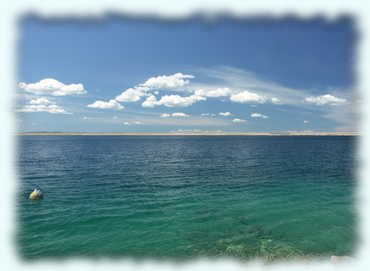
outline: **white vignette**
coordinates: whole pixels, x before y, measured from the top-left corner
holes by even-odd
[[[2,65],[0,72],[0,84],[1,88],[0,111],[1,128],[0,137],[0,158],[1,188],[0,205],[1,211],[0,250],[1,266],[3,270],[62,270],[66,268],[73,270],[91,270],[105,268],[113,270],[245,270],[345,270],[370,270],[370,182],[365,180],[370,179],[370,77],[366,77],[370,72],[370,4],[363,0],[343,0],[329,1],[307,0],[256,0],[252,1],[230,0],[189,0],[185,1],[155,0],[118,1],[112,0],[66,0],[60,1],[30,0],[2,1],[0,12],[0,58]],[[149,260],[137,262],[131,259],[114,260],[105,258],[98,260],[83,258],[74,258],[63,260],[49,260],[30,262],[21,260],[17,252],[16,243],[16,203],[15,198],[18,179],[15,166],[17,140],[16,136],[17,124],[13,110],[15,98],[17,67],[17,44],[18,34],[17,22],[20,16],[31,13],[50,18],[60,17],[65,18],[73,17],[80,18],[99,18],[112,11],[115,13],[176,19],[185,18],[200,11],[206,14],[221,12],[244,18],[263,16],[278,18],[293,15],[302,19],[323,16],[330,19],[335,19],[342,15],[353,16],[359,36],[356,53],[355,70],[357,77],[356,87],[362,99],[361,110],[359,146],[357,148],[358,165],[357,206],[359,244],[354,255],[357,261],[346,264],[334,264],[329,261],[312,261],[308,262],[288,261],[265,265],[259,262],[241,262],[230,259],[211,260],[198,259],[180,264],[175,262]]]

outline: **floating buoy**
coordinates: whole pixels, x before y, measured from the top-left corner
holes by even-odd
[[[35,189],[30,193],[29,198],[31,200],[38,200],[42,199],[43,195],[41,191],[42,190],[36,189]]]

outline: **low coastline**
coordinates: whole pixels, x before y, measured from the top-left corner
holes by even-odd
[[[280,132],[276,133],[266,132],[21,132],[16,134],[19,136],[359,136],[359,133],[349,132]]]

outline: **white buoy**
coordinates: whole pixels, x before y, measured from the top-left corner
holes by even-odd
[[[41,191],[42,190],[37,189],[35,189],[30,193],[29,198],[29,199],[34,200],[38,200],[42,199],[43,195]]]

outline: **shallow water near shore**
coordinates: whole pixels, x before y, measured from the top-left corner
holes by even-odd
[[[268,259],[278,259],[288,257],[313,257],[335,255],[351,255],[356,245],[356,219],[354,206],[355,172],[354,150],[356,138],[351,136],[162,136],[20,136],[18,162],[20,181],[18,200],[18,224],[17,244],[21,255],[27,259],[75,256],[99,256],[118,257],[125,256],[150,257],[191,258],[201,256],[230,256],[245,259],[256,257]],[[28,194],[38,185],[44,193],[44,199],[40,201],[29,201]]]

